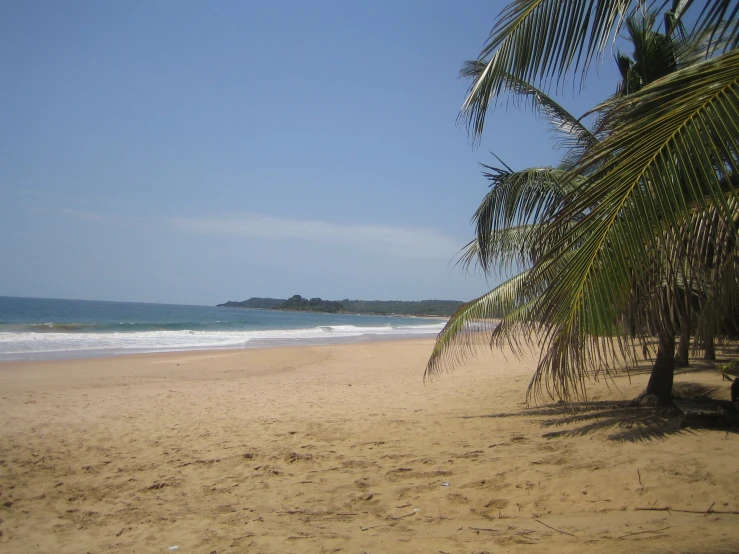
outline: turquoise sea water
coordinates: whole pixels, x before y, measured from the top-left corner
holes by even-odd
[[[235,308],[139,303],[0,297],[0,360],[45,359],[119,355],[129,353],[247,347],[292,344],[310,344],[437,335],[445,321],[422,318],[283,312]]]

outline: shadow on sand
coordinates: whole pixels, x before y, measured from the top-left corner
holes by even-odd
[[[544,438],[570,437],[581,436],[596,432],[610,431],[606,438],[613,441],[644,442],[664,438],[668,436],[710,430],[739,434],[739,413],[731,402],[718,399],[722,392],[722,388],[693,383],[674,384],[675,405],[668,407],[635,406],[626,401],[600,401],[550,404],[535,408],[526,408],[516,412],[467,416],[462,418],[506,418],[510,417],[537,418],[545,428],[567,428],[543,433]]]

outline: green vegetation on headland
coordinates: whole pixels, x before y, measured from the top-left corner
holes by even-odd
[[[272,309],[285,302],[285,299],[265,298],[252,297],[252,298],[241,302],[235,301],[228,301],[222,304],[216,305],[219,307],[250,308],[257,309]]]
[[[306,299],[299,295],[293,295],[290,299],[258,298],[251,298],[242,302],[230,301],[217,306],[222,307],[230,307],[268,309],[284,311],[300,311],[334,313],[345,313],[375,315],[435,316],[447,317],[452,315],[464,302],[451,300],[394,301],[370,301],[345,299],[340,301],[331,301],[318,298]]]
[[[324,300],[317,298],[306,299],[299,295],[295,295],[290,298],[275,308],[276,310],[293,311],[325,312],[328,313],[339,313],[345,311],[341,302]]]
[[[464,302],[453,300],[433,300],[411,301],[374,301],[352,300],[344,299],[342,303],[346,312],[389,315],[393,314],[398,315],[431,316],[451,316]]]

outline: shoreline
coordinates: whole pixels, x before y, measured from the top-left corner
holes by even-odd
[[[394,318],[432,319],[448,321],[451,316],[447,315],[420,315],[393,313],[361,312],[342,311],[330,312],[310,310],[288,309],[264,308],[254,308],[226,307],[230,309],[250,309],[271,312],[294,313],[324,314],[329,315],[345,315],[372,316]],[[224,306],[215,306],[219,308]]]
[[[616,401],[633,398],[645,385],[649,374],[641,372],[590,385],[592,405],[525,407],[524,396],[537,356],[515,357],[508,351],[492,356],[486,350],[449,374],[423,384],[423,368],[435,341],[430,337],[404,340],[329,345],[137,354],[118,357],[0,363],[0,465],[3,475],[0,551],[72,553],[104,551],[108,554],[167,551],[172,545],[184,552],[316,552],[322,549],[352,552],[477,552],[494,549],[515,553],[620,552],[735,550],[739,543],[735,517],[717,512],[739,512],[739,493],[734,485],[737,435],[723,431],[684,429],[649,409],[625,410]],[[718,373],[691,369],[677,373],[676,386],[702,385],[729,394]],[[668,508],[673,511],[643,511],[644,507]]]
[[[402,340],[427,340],[431,338],[435,339],[437,333],[421,334],[407,334],[399,333],[392,335],[372,334],[352,336],[291,339],[255,339],[247,341],[244,346],[236,347],[232,345],[216,346],[205,348],[200,347],[186,348],[152,349],[100,349],[36,352],[24,354],[0,354],[0,367],[7,363],[66,360],[104,359],[130,356],[156,354],[174,354],[190,352],[232,351],[240,351],[256,349],[292,348],[346,344],[356,344]]]

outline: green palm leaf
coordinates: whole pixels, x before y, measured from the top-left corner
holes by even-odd
[[[507,75],[545,89],[553,82],[558,88],[567,77],[579,74],[584,78],[594,58],[604,52],[609,43],[613,41],[629,15],[642,6],[641,0],[515,0],[501,12],[478,58],[484,66],[471,86],[462,108],[462,115],[474,137],[479,138],[483,130],[487,110],[495,101],[504,88],[504,81]],[[696,6],[692,0],[673,2],[670,10],[665,12],[669,25],[669,35],[694,13],[695,21],[691,34],[697,36],[709,30],[711,43],[733,48],[739,41],[739,22],[736,18],[739,8],[738,0],[708,0]],[[666,1],[656,5],[662,10],[668,5]]]
[[[490,342],[490,337],[498,325],[500,319],[513,312],[528,310],[532,301],[524,291],[527,272],[522,272],[501,284],[482,296],[461,306],[451,317],[438,336],[424,374],[424,379],[432,377],[444,370],[452,367],[474,353],[479,346]]]
[[[573,184],[580,181],[565,179],[566,171],[556,168],[531,168],[520,171],[483,165],[486,170],[484,176],[491,182],[490,189],[473,216],[472,221],[475,226],[480,264],[485,271],[490,271],[498,253],[506,257],[501,267],[507,267],[508,261],[531,262],[538,258],[545,241],[551,241],[551,236],[545,238],[538,224],[553,205],[560,203],[567,192],[571,191]],[[525,226],[525,234],[521,234],[522,241],[517,248],[511,248],[507,236],[500,234],[507,228]],[[508,254],[516,250],[520,255],[516,258],[509,258]]]
[[[475,135],[479,136],[482,132],[488,106],[501,90],[506,75],[511,75],[518,79],[536,85],[552,81],[560,83],[568,71],[586,69],[595,53],[602,52],[632,3],[630,0],[573,0],[566,2],[555,0],[518,0],[513,2],[502,11],[478,59],[488,63],[471,86],[462,109],[462,114]]]
[[[465,270],[470,270],[478,265],[484,272],[492,272],[491,260],[496,260],[495,271],[502,274],[513,268],[527,267],[533,263],[531,248],[535,244],[540,233],[539,225],[532,224],[503,228],[491,233],[486,241],[482,242],[476,239],[467,244],[459,253],[457,263]]]
[[[703,4],[694,28],[694,35],[707,29],[711,30],[712,39],[726,43],[728,47],[735,48],[739,43],[739,20],[736,18],[739,13],[739,3],[728,0],[706,0]],[[683,6],[679,18],[682,19],[686,11],[694,4],[694,0],[687,0],[682,2]]]
[[[631,221],[643,222],[646,214],[656,215],[660,219],[684,212],[691,203],[703,204],[708,197],[728,220],[733,215],[726,203],[725,192],[734,192],[731,175],[736,173],[739,148],[739,52],[732,52],[678,71],[661,79],[631,96],[606,103],[599,108],[606,114],[601,131],[608,137],[590,150],[575,171],[587,176],[587,186],[580,187],[571,196],[558,217],[566,219],[587,209],[592,210],[591,219],[613,219],[622,209],[630,209],[644,215]]]
[[[501,82],[501,88],[512,94],[513,102],[517,104],[525,104],[532,108],[545,118],[554,132],[559,136],[558,147],[566,150],[570,153],[568,157],[576,159],[575,150],[580,153],[597,141],[592,132],[577,118],[544,92],[527,82],[517,78],[510,74],[505,74]],[[485,71],[487,63],[476,60],[464,62],[460,72],[460,77],[476,79]]]

